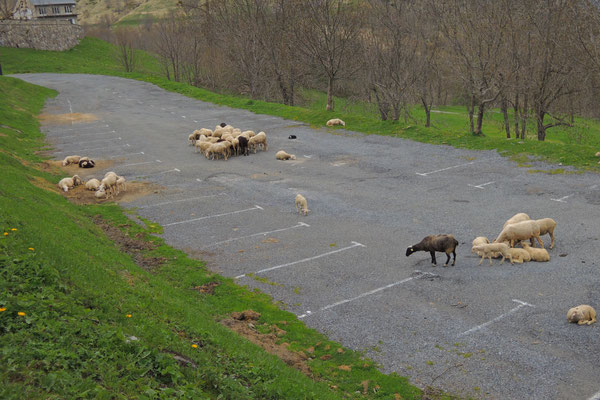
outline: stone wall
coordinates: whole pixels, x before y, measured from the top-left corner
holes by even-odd
[[[84,36],[83,28],[79,25],[73,24],[67,21],[42,21],[38,20],[28,21],[6,20],[0,22],[0,47],[32,48],[40,50],[50,50],[61,51],[68,50],[77,45]]]

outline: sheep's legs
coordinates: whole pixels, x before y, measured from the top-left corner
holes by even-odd
[[[542,242],[540,235],[539,237],[539,235],[534,237],[536,238],[536,239],[540,245],[540,246],[543,250],[544,246],[543,240]]]
[[[554,235],[553,231],[549,231],[551,232],[547,232],[550,234],[551,238],[551,242],[550,249],[553,249],[555,241]]]
[[[435,252],[433,251],[430,252],[432,258],[432,262],[433,266],[437,266],[436,258],[435,256]]]

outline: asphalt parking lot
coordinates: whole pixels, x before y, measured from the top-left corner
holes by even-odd
[[[89,113],[98,116],[97,121],[68,125],[46,125],[41,128],[55,148],[56,160],[73,153],[117,162],[111,169],[130,180],[150,181],[165,189],[124,205],[163,225],[166,242],[204,260],[212,270],[267,293],[310,326],[353,349],[362,351],[381,364],[383,371],[409,377],[418,386],[432,385],[461,396],[494,399],[600,399],[600,324],[580,326],[566,322],[567,309],[580,304],[591,304],[600,312],[599,244],[600,232],[600,178],[592,173],[554,175],[530,172],[492,151],[469,151],[374,135],[368,136],[341,129],[313,129],[301,123],[205,103],[165,91],[147,83],[112,77],[84,75],[30,74],[15,77],[60,91],[59,95],[47,102],[45,113]],[[480,259],[471,253],[471,241],[477,236],[497,237],[506,218],[523,211],[535,219],[549,217],[557,221],[555,249],[550,250],[551,262],[541,263],[478,265]],[[199,127],[213,128],[221,122],[268,134],[269,151],[213,162],[195,153],[186,136]],[[428,252],[405,257],[407,247],[434,233],[452,233],[459,241],[456,266],[444,268],[445,255],[437,253],[438,267],[432,267]],[[294,199],[297,192],[306,196],[311,211],[307,217],[296,215]],[[282,162],[274,158],[280,148],[296,156],[298,160]],[[536,170],[554,167],[534,162]]]

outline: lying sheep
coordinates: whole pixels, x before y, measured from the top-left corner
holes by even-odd
[[[505,222],[504,226],[503,224],[503,229],[508,225],[528,220],[532,220],[531,219],[526,213],[519,213],[517,214],[516,214]]]
[[[505,227],[494,242],[497,243],[501,243],[506,241],[510,241],[510,247],[514,247],[516,241],[529,240],[532,238],[536,238],[542,248],[544,247],[543,242],[540,237],[540,228],[537,222],[533,220],[529,220],[527,221],[522,221],[514,224],[510,224]]]
[[[585,324],[590,325],[597,322],[596,317],[596,312],[592,306],[586,305],[580,305],[569,309],[567,314],[567,318],[569,322],[574,323],[581,325]]]
[[[70,164],[75,164],[79,162],[81,158],[81,156],[75,155],[71,156],[67,156],[62,162],[62,166],[66,166]]]
[[[114,192],[118,193],[118,189],[116,184],[118,177],[114,172],[110,172],[106,174],[104,179],[102,179],[101,183],[101,187],[103,187],[106,192],[112,197],[117,193]]]
[[[327,121],[326,125],[329,126],[334,126],[338,125],[345,126],[345,122],[342,120],[338,118],[334,118],[336,119],[331,119]]]
[[[82,179],[77,175],[72,176],[74,177],[69,177],[61,179],[58,184],[58,187],[62,189],[65,193],[66,192],[70,189],[83,183]]]
[[[85,184],[86,189],[89,190],[93,191],[97,191],[100,185],[100,181],[97,179],[93,178],[93,179],[88,180]]]
[[[310,210],[308,209],[307,205],[307,201],[305,197],[300,194],[297,194],[295,201],[296,206],[297,214],[300,214],[307,215]]]
[[[282,150],[281,150],[276,153],[276,159],[279,160],[296,160],[296,156],[292,154],[289,154]]]
[[[479,265],[481,265],[486,256],[489,260],[490,266],[493,265],[492,258],[495,254],[500,254],[502,257],[500,264],[502,264],[505,259],[509,259],[510,262],[513,263],[511,254],[509,251],[509,246],[504,243],[491,243],[487,244],[476,245],[471,249],[478,254],[481,254],[481,259]]]
[[[536,220],[540,228],[540,236],[542,236],[546,234],[549,234],[551,238],[551,244],[549,248],[553,249],[555,241],[554,232],[554,230],[556,226],[556,221],[550,218],[542,218],[544,219],[540,219]],[[533,247],[533,240],[531,240],[531,244]]]
[[[95,167],[95,161],[90,159],[87,157],[82,157],[79,162],[78,164],[80,168],[91,168]]]
[[[452,266],[454,266],[456,261],[456,254],[455,249],[459,242],[450,234],[442,234],[438,235],[432,235],[426,236],[420,243],[407,247],[406,254],[407,257],[417,251],[426,251],[430,252],[433,266],[437,266],[435,252],[444,252],[447,256],[447,260],[444,266],[447,267],[450,260],[450,254],[453,254],[453,261]]]
[[[254,153],[256,153],[259,146],[261,146],[265,152],[266,150],[267,152],[268,148],[266,134],[266,133],[261,131],[256,135],[250,138],[248,142],[249,147],[251,150],[252,148]]]
[[[522,245],[524,250],[528,252],[532,261],[543,262],[550,261],[550,257],[548,251],[545,249],[541,248],[537,248],[531,247],[529,243],[525,242],[521,242],[521,246]]]
[[[598,152],[594,155],[597,157],[600,157],[600,152]]]
[[[107,196],[107,193],[105,187],[101,185],[98,188],[95,193],[95,197],[99,199],[108,197]]]
[[[511,264],[527,262],[531,260],[531,256],[529,252],[528,253],[525,249],[519,248],[509,248],[508,251],[510,255]]]

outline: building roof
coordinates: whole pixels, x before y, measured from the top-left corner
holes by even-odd
[[[76,4],[75,0],[31,0],[31,3],[35,6],[44,6],[63,5],[74,5]]]

